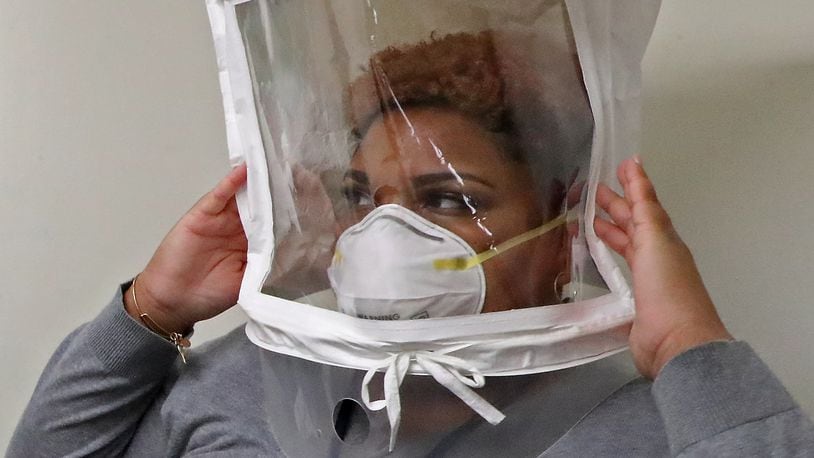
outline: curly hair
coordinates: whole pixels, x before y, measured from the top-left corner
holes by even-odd
[[[378,113],[401,106],[440,106],[449,107],[478,119],[490,130],[499,129],[505,114],[504,89],[491,32],[482,32],[476,35],[460,33],[401,48],[390,47],[372,56],[369,61],[369,70],[349,86],[348,95],[349,116],[355,132],[361,136]]]
[[[556,174],[570,174],[573,167],[560,162],[569,162],[568,155],[580,162],[585,162],[577,157],[589,150],[593,129],[593,120],[582,81],[581,71],[575,53],[544,46],[533,37],[489,30],[478,33],[456,33],[410,45],[387,48],[373,55],[364,74],[348,86],[345,105],[354,135],[360,140],[377,116],[387,111],[419,106],[436,106],[452,109],[476,119],[486,130],[506,135],[509,157],[535,164]],[[544,154],[552,150],[558,154]]]

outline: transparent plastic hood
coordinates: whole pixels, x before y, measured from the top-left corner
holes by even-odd
[[[412,386],[434,385],[466,407],[478,420],[495,426],[507,417],[498,404],[534,402],[545,394],[505,386],[554,385],[546,375],[614,371],[595,362],[625,349],[633,313],[632,294],[609,252],[593,234],[594,197],[598,182],[611,183],[619,159],[637,150],[640,60],[654,23],[659,1],[207,0],[216,42],[231,161],[248,163],[248,189],[238,197],[242,219],[249,239],[249,261],[238,301],[250,318],[248,337],[269,352],[263,369],[269,385],[268,402],[276,411],[290,399],[323,399],[294,410],[334,412],[343,399],[354,400],[367,415],[381,414],[388,433],[361,442],[393,449],[403,411],[420,397],[401,394]],[[511,401],[491,399],[485,376],[500,375],[505,390],[518,393]],[[410,437],[441,437],[462,426],[438,426],[434,431]],[[321,430],[309,412],[300,432]],[[594,395],[616,386],[625,376],[593,388]]]

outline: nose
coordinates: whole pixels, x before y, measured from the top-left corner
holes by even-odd
[[[377,207],[388,204],[394,204],[403,206],[407,206],[407,200],[399,191],[396,187],[388,185],[383,185],[376,190],[373,195],[373,202],[375,207]]]

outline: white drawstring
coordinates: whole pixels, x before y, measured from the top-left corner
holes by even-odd
[[[470,367],[465,360],[444,354],[430,351],[412,351],[395,354],[385,360],[382,365],[372,368],[365,374],[362,385],[361,396],[364,403],[370,410],[377,411],[386,408],[391,429],[389,451],[393,451],[401,420],[400,386],[406,376],[411,360],[415,360],[419,366],[429,374],[440,384],[447,388],[490,424],[497,425],[505,418],[504,414],[471,389],[485,386],[485,378],[476,368]],[[376,372],[386,367],[384,378],[384,399],[370,401],[369,384]],[[461,371],[469,373],[470,377],[463,375]]]

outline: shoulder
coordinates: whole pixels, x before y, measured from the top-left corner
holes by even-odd
[[[220,337],[212,340],[191,349],[189,360],[185,371],[194,373],[202,369],[211,369],[243,367],[249,366],[251,360],[258,357],[260,348],[250,342],[246,335],[244,326],[240,326]]]
[[[156,423],[162,424],[169,449],[185,453],[252,453],[277,449],[267,427],[267,417],[263,405],[263,386],[260,359],[262,350],[250,342],[242,326],[221,337],[191,350],[188,356],[188,364],[176,363],[174,374],[165,385],[164,399],[150,415],[158,417]]]
[[[237,384],[241,386],[240,390],[228,392],[228,398],[244,398],[252,394],[254,389],[259,387],[260,366],[259,361],[261,349],[250,342],[245,333],[244,327],[240,326],[221,337],[190,349],[187,357],[188,363],[176,362],[174,377],[168,381],[170,385],[170,399],[174,395],[188,396],[194,394],[211,397],[217,394],[219,398],[223,398],[224,392],[229,387]]]

